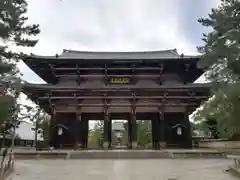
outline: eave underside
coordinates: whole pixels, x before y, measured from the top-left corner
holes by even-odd
[[[184,73],[186,69],[185,65],[189,65],[188,76],[190,82],[195,81],[204,71],[195,67],[200,58],[192,58],[194,59],[189,58],[161,59],[137,59],[135,60],[127,59],[122,60],[114,59],[57,59],[59,58],[52,59],[28,58],[24,59],[24,61],[31,69],[45,81],[48,83],[57,83],[59,76],[68,75],[78,75],[76,74],[83,75],[90,75],[94,73],[98,70],[96,74],[103,75],[106,67],[109,70],[117,70],[121,70],[122,72],[132,70],[133,64],[136,71],[136,76],[141,70],[141,74],[145,69],[149,75],[155,71],[159,74],[161,67],[164,73],[169,73],[173,72],[177,73],[182,76],[186,75]]]
[[[76,111],[79,109],[84,108],[93,109],[89,111],[99,110],[96,111],[103,111],[105,106],[119,108],[125,108],[127,111],[130,110],[134,103],[138,108],[146,109],[151,107],[158,108],[162,106],[169,107],[191,107],[193,110],[200,106],[202,102],[208,99],[210,93],[210,89],[208,85],[201,84],[203,85],[170,87],[154,88],[141,88],[143,89],[135,88],[123,88],[89,89],[83,89],[68,87],[64,87],[45,85],[25,85],[24,90],[28,97],[38,104],[47,112],[51,114],[56,107],[60,106],[66,110],[68,106],[69,111]]]

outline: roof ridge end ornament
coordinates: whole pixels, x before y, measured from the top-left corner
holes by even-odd
[[[179,55],[176,48],[172,49],[169,51],[173,53],[178,56],[179,56]]]

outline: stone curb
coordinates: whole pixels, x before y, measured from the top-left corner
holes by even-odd
[[[14,153],[15,159],[69,159],[202,159],[213,158],[217,159],[222,158],[226,158],[226,154],[219,152],[204,152],[184,153],[175,152],[177,153],[169,152],[110,152],[88,152],[81,151],[77,152],[58,152],[60,153],[52,152],[41,152],[23,153],[25,152],[19,153]]]
[[[230,167],[228,170],[229,173],[236,177],[240,179],[240,171],[234,168],[235,167]]]

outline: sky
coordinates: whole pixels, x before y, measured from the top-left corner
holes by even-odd
[[[219,0],[120,0],[49,0],[28,0],[28,15],[29,19],[28,23],[35,23],[40,25],[41,32],[38,36],[39,42],[34,48],[19,48],[11,47],[17,51],[23,51],[27,53],[33,53],[39,55],[51,55],[60,54],[63,49],[98,51],[142,51],[173,49],[175,48],[181,53],[192,55],[197,53],[196,47],[203,44],[202,39],[202,33],[209,31],[196,21],[201,17],[206,17],[210,10],[219,4]],[[21,61],[17,66],[23,74],[23,79],[31,83],[44,83],[44,81],[36,75]],[[23,97],[22,101],[29,103]],[[202,82],[204,78],[201,78],[199,82]]]

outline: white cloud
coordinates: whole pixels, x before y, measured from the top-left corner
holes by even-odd
[[[191,42],[180,29],[181,20],[179,14],[185,8],[181,6],[181,0],[129,0],[87,0],[43,0],[39,1],[33,0],[29,0],[29,9],[28,13],[29,19],[29,23],[36,23],[40,24],[41,32],[39,36],[39,43],[32,49],[21,48],[20,51],[31,52],[37,54],[44,55],[48,54],[53,55],[60,52],[64,49],[88,50],[121,51],[148,50],[156,50],[177,48],[180,53],[189,54],[196,53],[196,45],[189,43]],[[24,74],[23,78],[30,82],[36,83],[43,82],[37,76],[22,63],[18,66]]]

